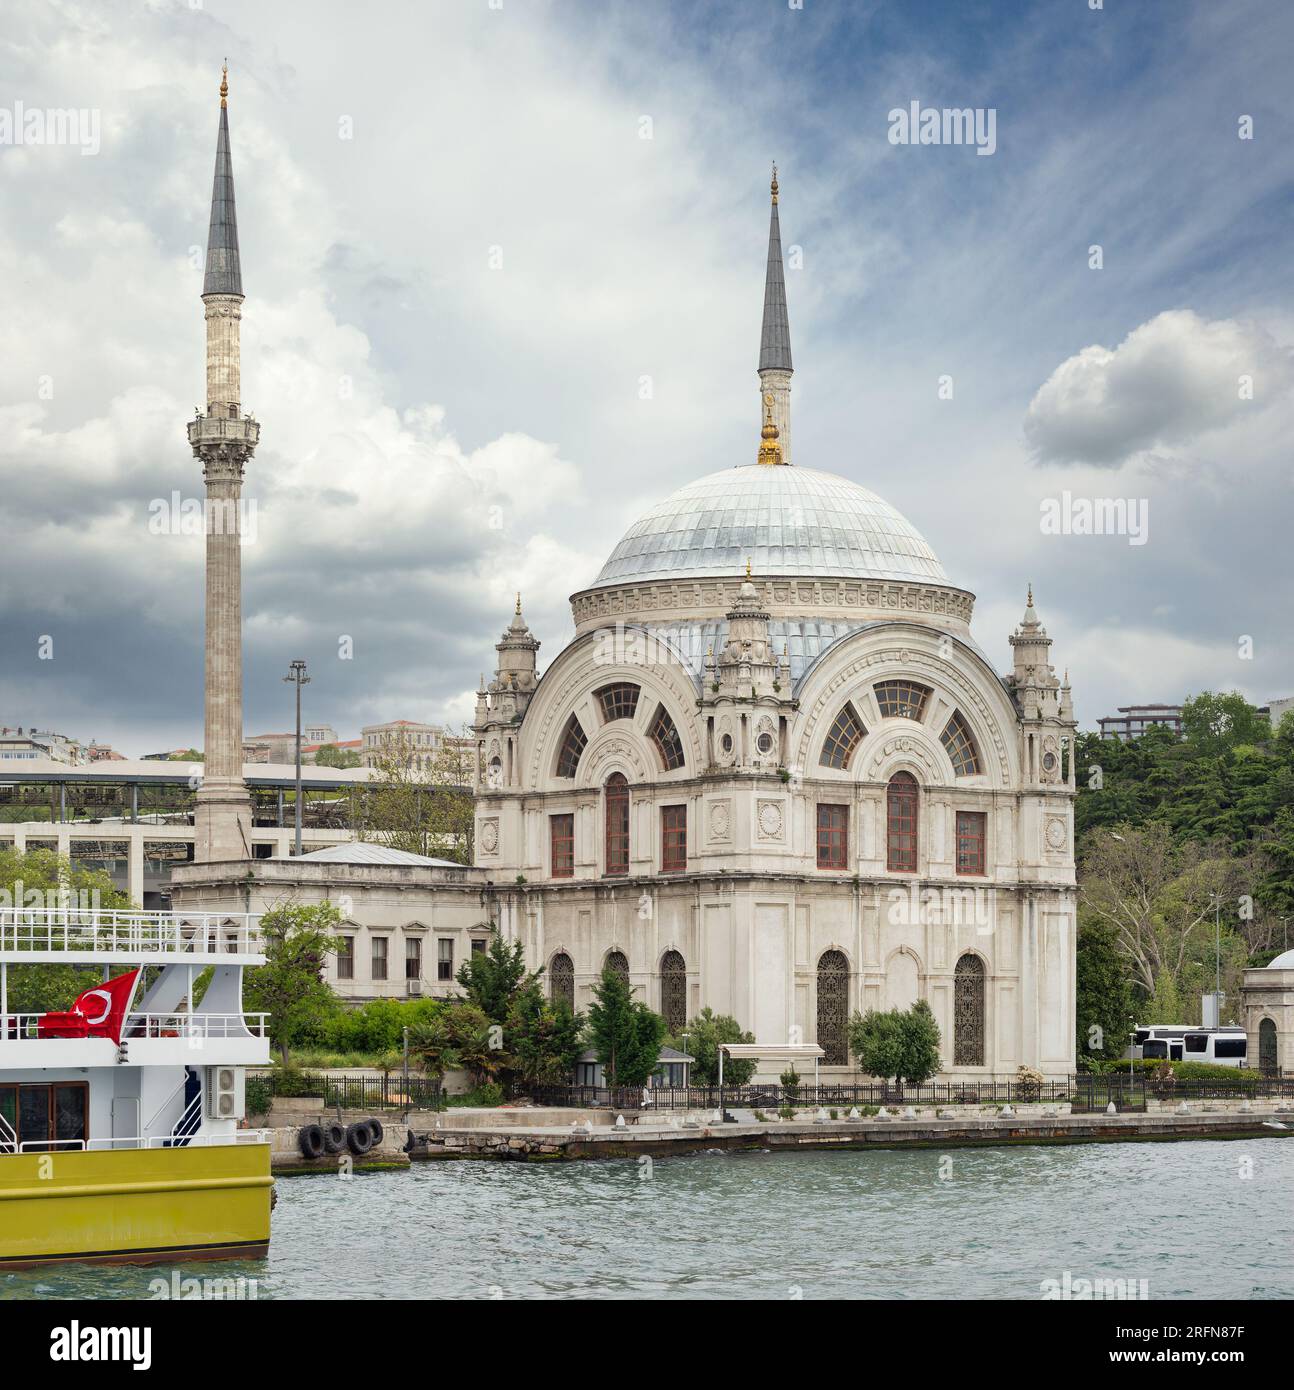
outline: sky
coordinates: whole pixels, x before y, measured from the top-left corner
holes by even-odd
[[[1281,0],[1052,0],[1048,3],[864,0],[615,3],[566,0],[421,0],[417,3],[6,0],[0,73],[0,722],[107,741],[129,755],[201,744],[203,542],[183,520],[202,483],[183,430],[205,391],[202,277],[223,58],[229,59],[230,120],[243,272],[243,394],[263,433],[247,472],[249,536],[243,548],[247,734],[291,728],[290,660],[308,660],[307,717],[354,738],[362,725],[397,718],[464,723],[519,589],[545,665],[572,635],[569,605],[641,510],[694,477],[754,461],[760,421],[756,375],[771,162],[777,160],[792,346],[795,461],[861,482],[898,508],[929,540],[953,583],[977,594],[972,633],[1002,672],[1029,582],[1085,727],[1117,706],[1236,688],[1258,703],[1294,693],[1289,552],[1294,424],[1294,289],[1291,285],[1293,7]],[[979,145],[905,141],[896,117],[912,108],[980,111]],[[21,111],[79,113],[40,139],[17,138]],[[1094,505],[1116,533],[1086,534],[1082,517]]]

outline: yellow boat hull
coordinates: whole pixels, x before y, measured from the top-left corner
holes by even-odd
[[[260,1143],[0,1155],[0,1268],[18,1268],[63,1261],[154,1263],[177,1259],[260,1258],[268,1251],[273,1180],[270,1171],[270,1145]]]

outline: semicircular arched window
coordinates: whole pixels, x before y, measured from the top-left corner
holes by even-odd
[[[979,756],[973,736],[966,721],[959,711],[954,711],[941,735],[941,742],[953,765],[955,776],[974,776],[981,771]]]
[[[918,786],[914,777],[908,772],[898,772],[889,781],[886,797],[887,869],[896,872],[916,872],[918,867]]]
[[[565,1004],[573,1013],[575,1004],[574,976],[573,963],[569,955],[560,952],[553,957],[550,966],[550,1001],[555,1004]]]
[[[983,1066],[985,1053],[985,976],[983,961],[972,953],[960,957],[955,967],[954,986],[954,1066]]]
[[[677,950],[668,950],[663,956],[661,962],[661,1015],[665,1020],[668,1032],[677,1038],[687,1026],[687,988],[686,965],[683,957]]]
[[[626,985],[629,983],[629,967],[627,958],[623,952],[618,949],[614,949],[607,954],[604,963],[604,970],[609,970]]]
[[[616,772],[608,778],[605,788],[605,874],[611,876],[626,876],[629,871],[630,796],[627,781],[623,774]]]
[[[831,1066],[848,1066],[848,1047],[847,1024],[849,972],[847,957],[839,950],[827,950],[819,959],[817,970],[817,1044],[824,1049],[823,1064]]]
[[[637,685],[626,682],[618,682],[599,688],[595,693],[600,705],[603,721],[608,722],[633,718],[637,707],[640,689]]]
[[[821,765],[840,770],[847,770],[853,754],[866,732],[851,703],[846,702],[836,717],[825,739],[820,760]]]
[[[655,745],[665,770],[674,770],[684,766],[685,760],[683,744],[675,724],[662,703],[658,707],[650,729],[650,737]]]
[[[557,763],[557,777],[568,778],[575,777],[581,755],[587,743],[587,739],[577,717],[573,714],[570,718],[564,732]]]
[[[894,679],[877,683],[873,689],[881,717],[900,717],[920,722],[923,717],[931,692],[930,688],[912,681],[901,679]]]

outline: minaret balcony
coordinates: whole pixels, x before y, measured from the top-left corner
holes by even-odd
[[[259,441],[260,423],[248,416],[225,418],[201,414],[187,423],[188,439],[195,453],[200,456],[206,451],[217,452],[223,447],[232,447],[245,455],[250,455]]]

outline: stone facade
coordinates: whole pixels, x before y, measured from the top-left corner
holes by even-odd
[[[1268,966],[1244,971],[1242,991],[1242,1008],[1247,1040],[1247,1065],[1251,1068],[1268,1070],[1273,1067],[1285,1075],[1294,1075],[1294,950],[1283,954]]]

